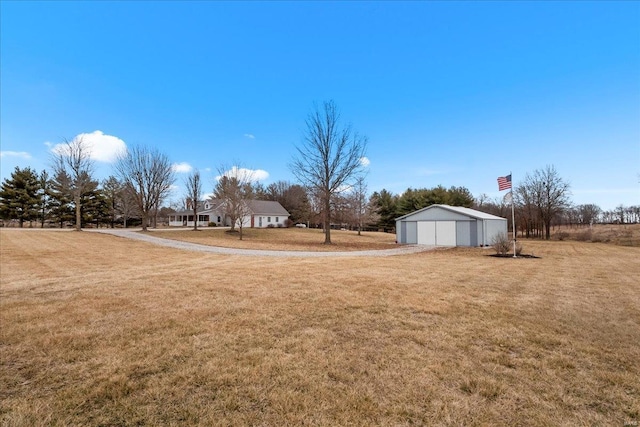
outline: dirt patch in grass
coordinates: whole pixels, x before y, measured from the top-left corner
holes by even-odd
[[[191,229],[163,229],[153,231],[154,235],[163,238],[213,246],[248,249],[306,251],[350,251],[391,249],[398,247],[395,242],[396,234],[377,232],[363,232],[359,235],[354,231],[331,230],[332,245],[324,245],[324,233],[318,229],[281,228],[253,229],[249,228],[243,230],[243,240],[239,240],[239,233],[235,232],[231,233],[226,229],[206,228],[208,229],[200,229],[196,232]]]
[[[542,259],[505,266],[504,260],[492,258],[483,249],[459,248],[391,258],[287,259],[191,253],[95,233],[28,233],[0,230],[0,424],[13,426],[66,425],[376,425],[619,425],[640,420],[640,256],[640,249],[578,242],[528,242],[529,248]]]

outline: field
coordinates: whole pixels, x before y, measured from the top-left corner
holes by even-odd
[[[552,234],[553,238],[557,240],[570,240],[592,242],[602,242],[625,246],[633,246],[640,247],[640,224],[596,224],[591,227],[565,226],[555,227]]]
[[[0,426],[103,425],[407,426],[412,425],[639,425],[640,413],[640,248],[571,241],[524,241],[525,252],[535,254],[539,259],[492,258],[490,250],[461,248],[384,258],[271,258],[205,254],[166,248],[96,233],[0,230]]]

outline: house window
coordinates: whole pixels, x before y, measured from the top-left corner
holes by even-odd
[[[275,217],[275,222],[278,223],[279,221],[279,217]]]
[[[269,222],[271,222],[271,217],[267,217],[267,222],[271,223]]]
[[[217,222],[220,223],[221,222],[221,218],[219,215],[217,218]]]

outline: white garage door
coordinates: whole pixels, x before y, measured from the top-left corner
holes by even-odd
[[[456,225],[455,221],[419,221],[417,224],[417,243],[423,245],[452,246],[456,246]]]
[[[417,224],[417,244],[426,245],[436,245],[436,225],[435,221],[418,221]]]
[[[456,246],[456,225],[455,221],[436,221],[436,245],[441,246]]]

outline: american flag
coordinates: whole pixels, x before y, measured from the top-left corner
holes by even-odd
[[[503,177],[499,177],[497,178],[499,189],[499,191],[507,190],[512,188],[511,178],[511,174],[508,175]]]

